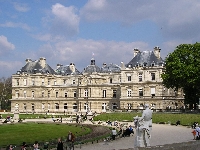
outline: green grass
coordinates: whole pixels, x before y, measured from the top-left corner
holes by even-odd
[[[72,131],[75,135],[76,137],[78,136],[87,134],[91,132],[91,129],[89,128],[73,125],[59,124],[51,123],[47,124],[43,123],[22,123],[18,124],[8,124],[0,125],[0,133],[1,135],[0,146],[10,145],[8,144],[18,145],[22,144],[22,142],[32,143],[33,144],[35,140],[40,141],[47,141],[54,140],[60,137],[64,138],[63,139],[67,137],[68,131]]]
[[[186,126],[190,126],[193,122],[197,122],[200,123],[200,114],[189,114],[167,113],[153,113],[152,119],[153,123],[168,123],[175,124],[177,120],[180,120],[181,124],[182,125]],[[114,121],[122,121],[124,120],[133,121],[133,117],[138,116],[136,115],[140,116],[143,114],[141,113],[106,113],[108,114],[104,113],[100,115],[99,115],[94,118],[95,121],[102,120],[100,121],[105,121],[109,120]]]
[[[68,131],[72,131],[76,136],[77,137],[91,132],[91,129],[86,127],[78,126],[70,124],[50,123],[49,124],[43,123],[21,123],[19,124],[6,124],[0,125],[0,147],[10,144],[17,145],[19,145],[24,141],[31,144],[36,140],[42,142],[48,141],[55,140],[60,137],[64,138],[65,139],[68,133]],[[180,120],[181,124],[181,125],[188,126],[192,125],[193,122],[199,122],[200,124],[200,114],[186,114],[180,113],[182,114],[174,113],[153,113],[152,119],[153,117],[153,123],[168,123],[175,124],[177,120]],[[102,114],[95,117],[94,116],[94,121],[99,121],[97,120],[105,121],[109,120],[114,121],[133,121],[133,117],[142,115],[141,111],[140,113],[102,113]],[[21,117],[30,118],[38,118],[38,116],[42,116],[43,115],[29,114],[30,115],[23,114],[22,117],[20,113],[20,119]],[[4,117],[8,116],[5,113],[3,117]],[[94,140],[101,138],[99,137]],[[51,115],[48,116],[51,117]],[[90,141],[92,140],[87,140]]]

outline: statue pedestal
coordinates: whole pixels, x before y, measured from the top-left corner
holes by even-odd
[[[91,120],[92,117],[93,119],[93,115],[92,111],[89,111],[87,114],[87,119],[90,120]]]
[[[15,111],[14,114],[13,120],[17,120],[18,122],[19,118],[19,111]]]

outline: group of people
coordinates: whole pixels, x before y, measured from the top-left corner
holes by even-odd
[[[65,142],[67,142],[67,146],[74,150],[74,148],[75,136],[70,130],[67,137],[67,141]],[[63,150],[64,148],[63,142],[61,138],[58,138],[57,150]]]
[[[68,147],[69,147],[74,150],[75,135],[70,131],[69,132],[67,138],[67,140],[66,141],[62,141],[62,139],[60,138],[58,138],[57,145],[57,150],[64,150],[64,146],[63,143],[66,142],[67,146]],[[34,150],[40,150],[38,141],[34,141],[36,142],[32,145]],[[27,150],[28,146],[26,143],[27,142],[23,142],[21,146],[21,150]],[[13,150],[13,145],[9,145],[6,150]],[[45,143],[43,148],[41,149],[48,149],[48,145],[49,144]]]

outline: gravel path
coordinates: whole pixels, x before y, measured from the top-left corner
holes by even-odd
[[[192,130],[193,129],[181,126],[175,126],[159,124],[153,124],[153,126],[150,143],[152,147],[147,149],[153,149],[153,147],[157,149],[164,149],[163,145],[175,143],[179,143],[178,145],[180,145],[180,143],[194,141],[193,139]],[[82,145],[81,150],[130,150],[134,149],[133,147],[134,143],[135,135],[132,136],[123,138],[120,138],[114,141],[111,141],[107,143],[103,142],[86,145]],[[172,146],[168,146],[166,147],[170,147]],[[77,147],[77,149],[81,149],[79,148]],[[178,144],[175,144],[173,145],[177,145]]]

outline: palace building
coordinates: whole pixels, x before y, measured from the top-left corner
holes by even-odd
[[[12,75],[12,88],[11,111],[14,112],[17,108],[20,112],[29,113],[66,112],[86,112],[89,110],[100,113],[110,111],[130,111],[138,109],[143,109],[144,104],[148,103],[152,109],[160,110],[163,109],[180,109],[184,104],[183,90],[176,91],[173,89],[168,89],[163,86],[161,75],[165,70],[165,62],[160,56],[160,48],[156,47],[151,51],[141,51],[137,49],[134,49],[132,60],[126,63],[121,62],[120,66],[112,63],[108,64],[105,63],[100,67],[95,64],[95,59],[92,57],[90,64],[84,68],[82,72],[77,70],[75,64],[71,63],[65,66],[57,63],[57,68],[53,69],[47,64],[46,59],[42,57],[38,60],[34,61],[30,59],[26,59],[26,64],[17,73]]]

